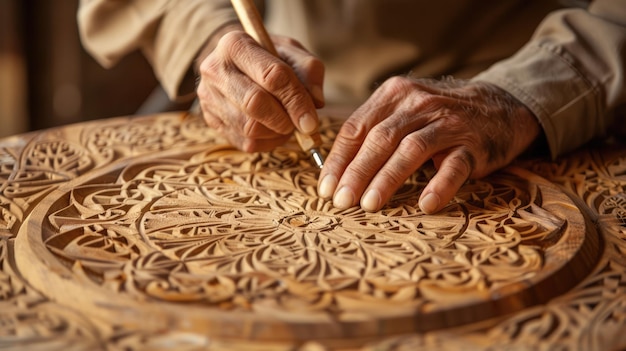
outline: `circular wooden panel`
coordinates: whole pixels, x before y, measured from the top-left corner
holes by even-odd
[[[105,321],[157,331],[171,329],[201,332],[212,337],[245,340],[305,341],[315,339],[356,340],[457,326],[507,314],[545,301],[573,287],[593,267],[598,255],[598,238],[573,202],[555,186],[524,169],[512,168],[480,181],[468,182],[443,212],[430,216],[419,211],[415,199],[434,171],[427,166],[410,178],[386,207],[373,214],[356,207],[345,210],[335,209],[330,201],[319,198],[316,192],[318,171],[295,148],[287,147],[265,154],[246,154],[222,145],[202,145],[178,149],[159,150],[148,156],[120,159],[61,185],[33,210],[16,239],[16,263],[27,280],[51,299]],[[332,138],[333,126],[325,125],[324,138]]]

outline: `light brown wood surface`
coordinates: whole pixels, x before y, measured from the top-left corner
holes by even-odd
[[[373,214],[357,209],[339,210],[315,194],[318,171],[294,142],[271,153],[247,154],[232,149],[198,118],[184,118],[174,113],[130,119],[121,118],[68,126],[0,140],[0,326],[0,348],[63,349],[203,349],[207,350],[302,349],[372,349],[379,350],[511,348],[532,349],[617,349],[625,345],[626,287],[626,218],[626,145],[618,143],[597,146],[554,162],[539,160],[520,162],[483,180],[468,182],[441,214],[425,215],[416,207],[417,196],[434,171],[426,166],[410,178],[388,206]],[[326,113],[321,127],[323,146],[327,151],[342,120]]]

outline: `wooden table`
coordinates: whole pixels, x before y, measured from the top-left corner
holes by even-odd
[[[457,196],[440,214],[426,215],[417,209],[416,198],[433,171],[428,165],[414,175],[383,210],[371,214],[356,207],[340,211],[316,194],[317,171],[294,143],[265,154],[245,154],[232,149],[197,117],[184,117],[183,113],[109,119],[0,139],[0,349],[59,350],[240,350],[312,350],[335,349],[391,350],[470,350],[513,349],[615,350],[626,347],[626,143],[608,140],[554,161],[539,159],[522,161],[483,180],[467,182]],[[321,128],[326,152],[342,120],[326,114]]]

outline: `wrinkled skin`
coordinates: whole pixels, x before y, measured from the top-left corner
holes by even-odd
[[[286,142],[293,132],[296,125],[302,133],[309,134],[316,131],[318,126],[317,108],[322,107],[324,103],[322,90],[324,67],[321,61],[307,51],[296,41],[283,37],[274,37],[275,45],[281,58],[275,57],[260,46],[250,37],[242,31],[232,31],[225,34],[207,57],[203,59],[199,67],[200,79],[197,92],[204,118],[209,126],[223,133],[233,145],[246,152],[269,151]]]
[[[507,93],[486,83],[448,80],[439,81],[392,77],[379,87],[365,103],[354,112],[343,125],[321,171],[318,192],[324,198],[333,198],[334,207],[346,208],[359,204],[367,211],[375,211],[381,208],[409,176],[431,159],[438,171],[420,195],[419,205],[423,212],[432,213],[439,211],[449,202],[468,179],[482,177],[505,166],[526,149],[540,134],[539,124],[530,111]],[[223,133],[235,147],[248,152],[268,151],[288,141],[296,126],[301,132],[309,134],[317,130],[318,120],[315,110],[324,104],[322,89],[324,70],[323,63],[295,41],[284,37],[272,37],[281,59],[270,55],[243,31],[227,31],[199,60],[200,80],[197,91],[204,117],[208,125]]]
[[[505,92],[484,83],[471,83],[460,81],[436,81],[394,77],[388,80],[373,94],[369,100],[354,112],[341,128],[321,173],[319,191],[321,196],[333,197],[335,207],[346,208],[360,203],[365,210],[372,211],[380,209],[409,176],[430,159],[438,170],[423,191],[419,201],[420,208],[427,213],[439,211],[452,199],[466,180],[470,178],[479,178],[507,165],[536,139],[540,131],[537,121],[528,110]]]

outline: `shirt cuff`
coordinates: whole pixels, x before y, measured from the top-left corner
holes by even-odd
[[[195,78],[193,67],[194,60],[210,36],[225,24],[237,20],[236,14],[228,2],[214,2],[203,0],[186,0],[173,2],[172,8],[168,9],[167,14],[158,28],[154,56],[155,75],[170,98],[178,101],[187,99],[194,94]],[[221,3],[225,5],[215,5]]]
[[[510,93],[532,111],[543,128],[552,158],[560,155],[584,144],[605,130],[602,119],[598,118],[599,112],[601,89],[591,84],[575,66],[574,61],[568,54],[557,46],[531,42],[510,58],[497,63],[471,80],[492,83]]]

